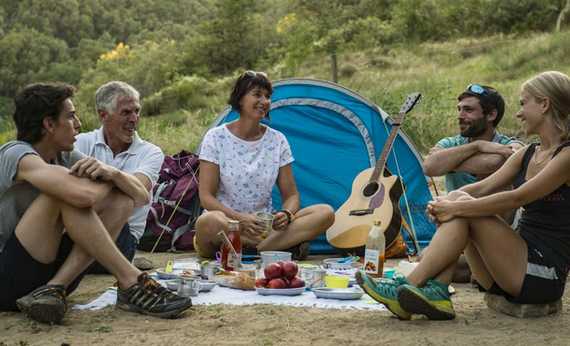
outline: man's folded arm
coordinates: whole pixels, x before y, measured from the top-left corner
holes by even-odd
[[[100,201],[110,192],[113,187],[112,183],[93,181],[86,178],[79,178],[69,173],[68,169],[62,166],[49,164],[42,160],[39,156],[33,155],[25,155],[19,162],[16,180],[26,181],[36,187],[43,193],[47,194],[79,208],[93,207],[96,203]]]

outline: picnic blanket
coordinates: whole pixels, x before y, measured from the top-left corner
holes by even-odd
[[[375,310],[387,310],[384,306],[372,300],[369,296],[365,294],[359,300],[341,300],[317,298],[312,291],[306,291],[297,296],[275,296],[277,295],[264,296],[259,294],[255,291],[246,291],[217,286],[209,292],[202,292],[197,296],[192,298],[193,305],[212,305],[216,304],[239,305],[269,304],[274,305],[280,305],[329,309],[352,309]],[[115,304],[117,295],[116,288],[108,288],[104,293],[94,300],[86,304],[80,305],[75,305],[72,309],[87,310],[98,310]]]

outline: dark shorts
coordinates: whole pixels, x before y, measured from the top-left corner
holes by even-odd
[[[29,293],[35,289],[47,283],[55,275],[70,253],[74,243],[66,233],[62,237],[57,256],[53,263],[47,264],[40,263],[33,258],[21,244],[14,232],[5,245],[4,249],[0,254],[0,311],[5,310],[18,310],[15,303],[17,299]],[[131,234],[127,223],[121,231],[116,243],[119,249],[130,262],[134,256],[136,248],[136,239]],[[108,272],[96,262],[84,272],[77,277],[67,288],[67,295],[71,294],[77,287],[85,274],[104,273]]]
[[[52,278],[68,256],[74,244],[67,234],[63,234],[57,256],[53,262],[48,264],[40,263],[33,258],[22,245],[14,233],[13,233],[6,243],[4,248],[0,255],[0,310],[18,310],[15,303],[17,299],[29,293],[35,289],[45,284]],[[68,287],[67,292],[69,294],[76,288],[83,277],[83,273]]]
[[[567,275],[567,271],[562,269],[555,265],[555,255],[552,251],[545,249],[539,249],[531,244],[528,244],[528,260],[527,269],[519,296],[513,297],[504,291],[495,283],[488,291],[490,293],[502,295],[506,297],[510,302],[521,304],[544,304],[554,302],[560,299],[564,292]]]

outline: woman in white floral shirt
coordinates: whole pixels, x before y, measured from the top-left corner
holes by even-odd
[[[285,250],[303,243],[303,251],[297,255],[304,258],[308,253],[308,242],[324,232],[334,222],[334,211],[329,205],[319,204],[300,209],[300,201],[291,166],[294,160],[287,140],[282,133],[262,124],[261,120],[268,116],[271,101],[272,85],[264,72],[245,71],[238,79],[231,94],[229,103],[240,115],[238,120],[209,130],[202,143],[200,151],[200,177],[199,194],[202,205],[207,211],[197,219],[195,243],[196,249],[202,257],[214,257],[220,246],[221,240],[217,233],[221,230],[227,230],[228,220],[240,220],[241,240],[244,247],[260,251],[271,250]],[[274,213],[273,230],[264,236],[264,227],[256,221],[255,213],[261,211]],[[276,182],[282,197],[282,210],[273,211],[271,193]]]

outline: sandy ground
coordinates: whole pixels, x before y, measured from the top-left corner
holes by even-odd
[[[302,308],[262,305],[239,307],[221,305],[211,306],[196,306],[178,320],[163,320],[107,308],[96,312],[70,311],[61,326],[42,325],[29,320],[20,313],[0,313],[0,345],[82,345],[93,344],[116,345],[287,345],[443,345],[570,345],[570,315],[566,311],[546,317],[535,319],[519,319],[503,315],[487,308],[480,293],[469,284],[455,284],[457,291],[453,299],[457,315],[454,321],[434,322],[418,316],[411,321],[399,321],[387,311],[375,312]],[[115,282],[111,276],[87,276],[70,299],[71,304],[89,302]],[[167,259],[175,257],[187,257],[189,254],[156,254],[151,256],[141,253],[163,267]],[[564,298],[564,305],[569,304],[570,296],[567,292]]]

